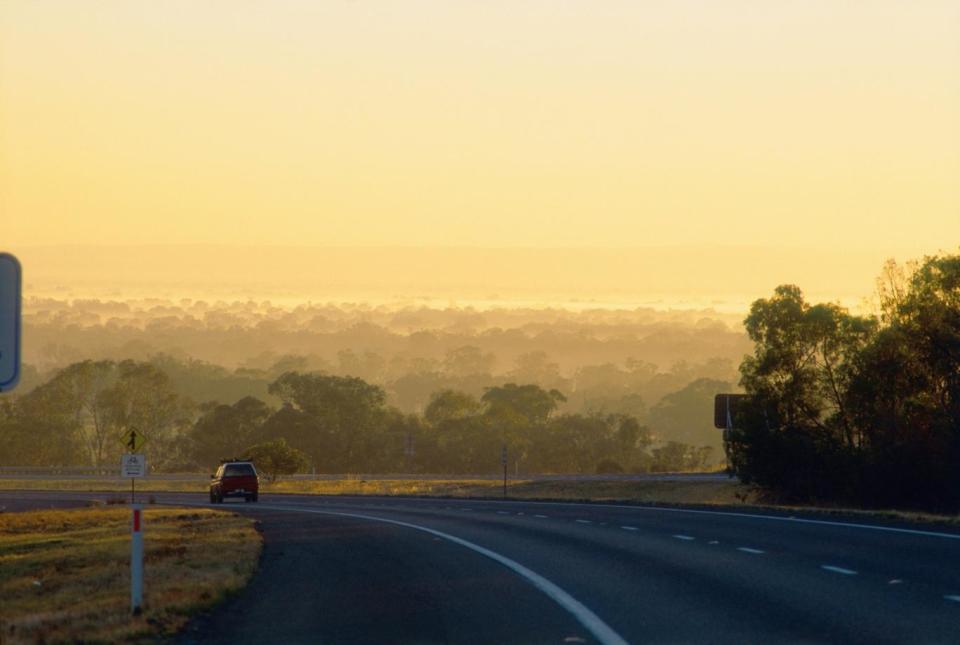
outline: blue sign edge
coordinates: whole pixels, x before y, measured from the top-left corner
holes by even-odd
[[[12,391],[19,381],[21,369],[21,335],[22,313],[22,266],[19,261],[14,255],[4,252],[0,252],[0,262],[5,261],[10,261],[14,268],[16,276],[16,285],[15,320],[14,325],[15,333],[14,356],[14,373],[11,379],[0,383],[0,392]]]

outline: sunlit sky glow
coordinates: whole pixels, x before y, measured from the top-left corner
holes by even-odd
[[[868,249],[907,257],[956,247],[960,240],[960,5],[954,1],[795,2],[760,0],[641,2],[480,1],[113,1],[95,2],[3,0],[0,17],[0,246],[13,249],[52,244],[261,244],[533,247],[550,246],[746,245]]]

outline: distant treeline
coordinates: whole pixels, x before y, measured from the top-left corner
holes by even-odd
[[[499,471],[504,446],[511,473],[552,472],[636,472],[701,469],[717,460],[716,450],[656,436],[633,415],[598,411],[583,415],[557,412],[566,397],[556,389],[510,383],[486,387],[480,397],[454,389],[435,390],[422,414],[408,414],[387,405],[384,388],[361,379],[313,372],[286,371],[267,385],[267,395],[276,405],[249,394],[230,404],[213,401],[197,405],[177,390],[192,382],[177,383],[162,367],[177,364],[168,357],[160,357],[157,362],[89,360],[72,364],[23,395],[0,399],[0,463],[7,465],[114,465],[123,449],[120,437],[132,428],[149,438],[145,448],[151,467],[160,471],[193,471],[214,466],[220,459],[243,455],[250,447],[282,439],[306,456],[305,467],[328,473],[371,472],[488,473]],[[656,409],[663,423],[682,424],[688,415],[684,401],[695,398],[704,409],[719,383],[701,380],[677,393],[673,400]]]
[[[85,360],[148,363],[167,375],[175,393],[197,404],[213,401],[231,405],[249,395],[276,409],[283,401],[270,391],[270,384],[289,371],[359,378],[384,390],[387,406],[406,414],[423,415],[436,392],[450,388],[480,399],[488,389],[508,383],[533,384],[565,394],[554,414],[629,415],[650,428],[656,442],[676,441],[691,445],[713,447],[716,462],[722,461],[722,436],[709,423],[710,399],[716,390],[730,390],[736,379],[736,365],[751,346],[740,324],[714,312],[635,310],[492,309],[406,307],[310,304],[285,309],[266,302],[215,302],[149,299],[133,301],[31,299],[26,303],[24,319],[24,375],[14,396],[23,396],[61,371]]]
[[[771,298],[755,301],[744,324],[756,350],[741,364],[742,385],[750,397],[729,436],[728,453],[732,467],[744,482],[757,484],[786,500],[825,500],[871,506],[915,507],[955,511],[960,507],[960,255],[933,256],[903,268],[889,261],[878,281],[880,315],[859,317],[834,304],[808,304],[796,286],[780,286]]]

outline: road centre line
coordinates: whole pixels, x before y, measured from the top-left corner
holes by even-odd
[[[766,552],[763,550],[747,547],[738,547],[737,550],[747,553],[754,554],[763,554]]]
[[[844,575],[857,575],[857,572],[853,570],[835,566],[833,565],[821,565],[821,568],[828,571]]]
[[[278,510],[347,517],[385,523],[421,531],[457,544],[495,561],[511,570],[526,580],[573,616],[602,645],[627,645],[627,641],[610,627],[591,610],[554,583],[537,573],[517,562],[489,549],[464,539],[424,526],[402,521],[355,513],[350,513],[313,509],[263,505],[259,507],[268,510]],[[196,506],[210,506],[203,503]]]

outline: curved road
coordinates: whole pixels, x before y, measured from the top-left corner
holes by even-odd
[[[703,510],[604,505],[431,499],[270,495],[257,504],[229,503],[223,506],[260,518],[266,544],[260,570],[248,587],[218,610],[191,622],[181,642],[477,643],[690,643],[960,643],[960,532],[909,524],[901,525]],[[0,506],[19,507],[68,504],[108,495],[96,494],[0,492]],[[155,494],[158,503],[209,506],[200,494]]]

